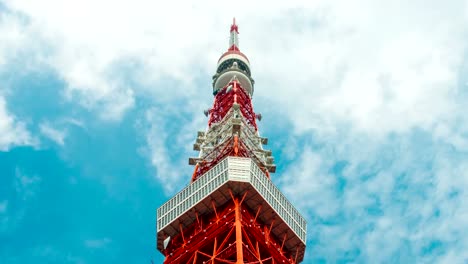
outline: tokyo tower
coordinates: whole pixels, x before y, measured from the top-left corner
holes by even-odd
[[[187,263],[262,263],[266,264],[283,263],[301,263],[304,257],[306,238],[306,222],[304,218],[273,183],[270,178],[270,173],[274,173],[276,169],[271,151],[263,149],[269,139],[260,136],[256,121],[261,119],[261,115],[254,113],[251,100],[254,90],[254,81],[251,76],[250,61],[239,49],[238,37],[239,31],[234,19],[230,29],[229,49],[219,59],[213,81],[214,102],[212,107],[204,112],[208,119],[207,130],[198,132],[193,148],[200,153],[197,158],[189,158],[189,164],[196,165],[190,184],[157,209],[157,248],[165,257],[164,264]]]

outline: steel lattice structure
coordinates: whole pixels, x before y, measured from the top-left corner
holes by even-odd
[[[249,59],[239,50],[238,37],[238,27],[234,20],[230,30],[230,42],[228,51],[223,54],[218,62],[217,72],[213,77],[213,93],[215,97],[213,107],[205,112],[208,117],[208,126],[206,132],[199,132],[193,149],[199,151],[199,157],[189,159],[189,164],[195,165],[191,183],[157,210],[157,248],[166,256],[165,264],[180,263],[298,263],[303,260],[306,240],[306,221],[270,180],[270,174],[276,171],[271,151],[263,149],[268,140],[259,135],[256,119],[260,120],[261,116],[254,113],[251,99],[254,89],[254,81],[251,76]]]

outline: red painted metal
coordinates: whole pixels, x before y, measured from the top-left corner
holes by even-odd
[[[256,115],[253,109],[251,99],[245,90],[241,87],[240,83],[234,80],[227,85],[216,94],[213,106],[209,111],[209,117],[208,126],[211,127],[213,125],[222,121],[235,104],[237,104],[242,115],[248,124],[257,132]],[[212,151],[207,156],[208,158],[201,161],[195,168],[192,178],[192,182],[202,175],[224,158],[230,156],[251,157],[257,164],[263,170],[269,175],[263,163],[244,142],[244,138],[238,136],[234,136],[230,138],[214,147]]]
[[[229,156],[248,157],[252,159],[262,170],[267,176],[269,179],[269,173],[266,167],[256,155],[247,146],[239,137],[237,140],[237,147],[234,136],[229,139],[223,144],[216,147],[212,152],[216,154],[212,160],[204,160],[197,164],[195,168],[194,172],[192,176],[192,182],[197,179],[211,168],[215,166],[218,162]],[[236,146],[237,148],[237,154],[236,151]]]
[[[210,116],[208,124],[210,127],[214,123],[220,122],[225,116],[232,107],[234,103],[239,104],[240,109],[243,116],[247,119],[247,123],[252,126],[257,130],[256,117],[252,105],[250,96],[247,94],[246,90],[241,87],[240,83],[234,80],[227,85],[223,88],[216,94],[214,104],[212,109],[210,109]]]
[[[177,235],[171,238],[163,253],[166,257],[164,264],[209,263],[229,263],[233,264],[248,263],[261,263],[265,264],[286,263],[296,263],[297,254],[283,249],[288,235],[274,236],[271,231],[275,224],[275,220],[271,220],[267,225],[259,219],[266,219],[260,214],[264,199],[258,195],[254,195],[250,198],[249,203],[253,200],[254,204],[258,204],[254,211],[243,203],[248,191],[236,197],[229,188],[230,199],[218,208],[216,201],[212,200],[204,205],[212,213],[198,214],[197,207],[191,209],[195,214],[189,225],[178,223]],[[248,136],[253,134],[258,138],[256,119],[250,96],[238,81],[234,79],[216,93],[213,106],[209,111],[208,129],[223,125],[232,124],[232,135],[223,136],[222,142],[216,142],[212,149],[203,153],[196,165],[192,177],[192,183],[222,160],[228,156],[247,157],[252,159],[265,174],[269,178],[269,173],[262,159],[257,156],[258,148],[250,146],[256,146]],[[232,45],[224,55],[231,53],[242,54],[236,45]],[[232,35],[238,33],[238,28],[234,20],[230,30]],[[234,128],[234,119],[241,119],[243,131],[238,127]],[[239,109],[238,113],[232,109]],[[231,123],[225,123],[228,119]]]
[[[239,48],[234,44],[227,50],[230,51],[239,51]]]
[[[222,58],[228,55],[233,54],[239,55],[246,59],[248,62],[249,60],[246,55],[241,52],[240,51],[238,47],[236,46],[237,49],[236,49],[231,46],[228,50],[228,51],[222,54],[219,59],[218,62],[221,61]]]
[[[239,34],[238,27],[236,24],[235,18],[233,18],[233,24],[231,25],[230,32],[231,32],[235,31],[238,35]]]
[[[246,207],[242,205],[243,198],[233,196],[231,202],[211,214],[212,215],[202,216],[199,221],[195,222],[176,237],[174,237],[165,252],[166,258],[164,264],[201,263],[230,263],[234,264],[241,263],[262,263],[266,264],[281,263],[296,263],[295,256],[283,251],[282,246],[284,242],[277,239],[270,234],[271,226],[267,226],[258,221],[256,214],[252,212]]]

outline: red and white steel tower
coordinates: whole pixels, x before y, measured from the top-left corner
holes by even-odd
[[[208,117],[208,126],[205,132],[199,132],[193,149],[199,151],[199,157],[189,159],[189,164],[196,166],[190,184],[157,209],[157,247],[165,256],[165,263],[265,263],[300,263],[304,257],[306,238],[306,221],[275,185],[270,181],[270,174],[276,171],[271,151],[263,149],[262,145],[267,144],[267,138],[260,137],[256,121],[262,117],[253,111],[251,99],[254,89],[254,81],[251,76],[249,59],[239,50],[238,37],[238,27],[234,20],[231,26],[229,48],[218,61],[216,73],[213,77],[213,86],[214,102],[213,107],[205,112]]]

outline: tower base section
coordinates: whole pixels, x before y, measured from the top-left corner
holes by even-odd
[[[287,238],[286,234],[283,239],[275,237],[271,234],[271,230],[275,223],[268,225],[261,223],[258,218],[259,208],[258,212],[253,212],[243,204],[246,194],[241,197],[236,197],[231,194],[232,200],[226,204],[221,208],[215,208],[214,212],[210,215],[197,217],[197,220],[190,226],[184,229],[180,227],[180,234],[169,241],[167,247],[163,253],[166,255],[165,264],[188,263],[214,263],[230,263],[234,264],[247,263],[262,263],[266,264],[283,263],[297,263],[298,253],[287,252],[284,247]]]

